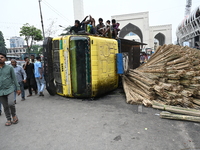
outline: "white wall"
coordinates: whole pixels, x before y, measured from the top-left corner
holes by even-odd
[[[167,44],[171,44],[172,42],[172,25],[168,25],[154,26],[150,27],[149,24],[149,12],[143,12],[139,13],[133,13],[129,14],[119,15],[112,16],[112,19],[116,19],[116,21],[120,23],[120,29],[121,29],[126,26],[126,25],[130,23],[138,27],[142,31],[143,37],[143,43],[145,43],[147,44],[146,48],[147,47],[151,48],[154,47],[154,38],[156,34],[161,33],[165,35],[165,43]]]

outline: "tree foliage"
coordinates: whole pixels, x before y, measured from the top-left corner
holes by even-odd
[[[33,45],[32,48],[32,53],[38,54],[36,55],[42,54],[42,47],[39,45]]]
[[[23,25],[20,29],[20,36],[24,36],[25,38],[26,43],[27,45],[27,49],[30,56],[30,52],[32,48],[34,40],[35,41],[41,41],[43,39],[41,30],[36,28],[37,27],[31,26],[27,23]]]
[[[6,46],[3,34],[0,30],[0,51],[1,53],[5,53],[6,55],[7,49],[5,46]]]

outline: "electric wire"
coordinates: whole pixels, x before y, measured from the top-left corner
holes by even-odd
[[[71,23],[71,21],[66,17],[62,14],[56,9],[46,1],[44,0],[45,1],[41,1],[55,13],[69,23]]]

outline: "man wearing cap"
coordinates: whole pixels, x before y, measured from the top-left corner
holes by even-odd
[[[14,59],[11,60],[11,65],[13,66],[14,70],[19,86],[20,84],[21,96],[22,99],[20,100],[23,101],[25,100],[25,98],[24,83],[26,83],[26,80],[27,76],[24,69],[20,66],[18,66],[16,60]],[[16,92],[14,92],[14,98],[16,104]]]
[[[16,92],[19,96],[21,94],[20,87],[17,81],[13,67],[5,64],[6,59],[6,55],[2,53],[0,53],[0,101],[2,104],[3,105],[5,114],[7,119],[6,126],[10,126],[12,124],[17,124],[18,122],[18,118],[16,114],[16,110],[15,105],[13,100],[14,98],[14,93],[15,89],[17,89]],[[13,121],[11,121],[11,116],[12,114]]]

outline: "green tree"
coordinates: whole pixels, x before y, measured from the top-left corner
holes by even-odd
[[[25,37],[26,45],[27,43],[27,48],[29,56],[30,58],[30,52],[32,48],[33,45],[32,45],[34,41],[41,41],[43,39],[41,30],[36,28],[37,27],[31,26],[27,23],[23,25],[20,29],[20,36],[24,36]]]
[[[31,50],[32,52],[33,53],[37,54],[39,57],[39,54],[42,54],[42,46],[38,45],[33,45]]]
[[[43,54],[43,47],[40,47],[38,52],[37,55],[42,54]]]
[[[5,53],[6,55],[7,51],[7,48],[4,46],[6,46],[3,34],[0,30],[0,51],[1,53]]]

